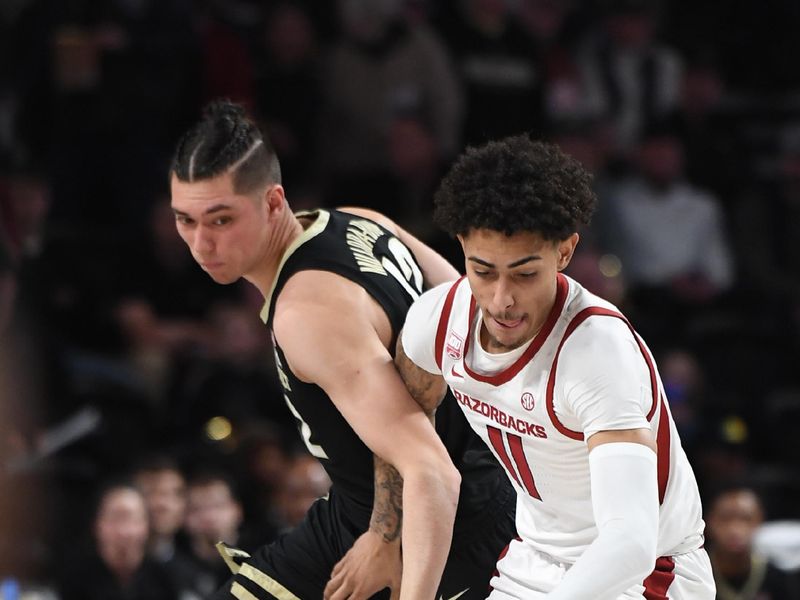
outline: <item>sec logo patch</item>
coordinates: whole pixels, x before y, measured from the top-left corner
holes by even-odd
[[[524,409],[530,411],[534,408],[535,404],[534,398],[532,394],[528,392],[524,392],[521,397],[521,403]]]

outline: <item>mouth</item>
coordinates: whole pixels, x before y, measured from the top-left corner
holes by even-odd
[[[223,264],[222,262],[201,262],[200,265],[204,270],[212,270],[220,268]]]
[[[524,317],[520,317],[516,319],[500,319],[496,317],[492,317],[492,319],[501,329],[510,330],[514,329],[520,326],[524,321]]]

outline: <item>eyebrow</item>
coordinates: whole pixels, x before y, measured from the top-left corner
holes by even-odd
[[[218,204],[211,207],[204,211],[203,215],[207,215],[216,213],[231,208],[231,206],[224,204]],[[183,211],[177,209],[173,207],[172,209],[175,214],[182,216],[189,216],[189,214]]]
[[[507,265],[507,268],[514,268],[535,260],[540,260],[543,258],[539,255],[530,255],[517,260],[512,262]],[[490,263],[477,257],[471,256],[466,260],[479,264],[488,268],[494,268],[497,266],[492,263]]]

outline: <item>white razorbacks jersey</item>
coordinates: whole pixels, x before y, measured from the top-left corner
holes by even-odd
[[[560,561],[573,563],[597,535],[591,500],[588,449],[585,440],[598,431],[649,427],[657,438],[660,511],[658,556],[670,556],[701,547],[704,526],[696,480],[682,448],[650,350],[615,306],[592,294],[571,279],[559,273],[556,302],[542,329],[527,346],[499,356],[486,353],[480,345],[481,314],[465,278],[427,291],[408,312],[402,339],[406,355],[422,369],[442,375],[458,400],[467,419],[502,464],[517,491],[517,528],[523,541]],[[498,369],[495,361],[506,360]]]

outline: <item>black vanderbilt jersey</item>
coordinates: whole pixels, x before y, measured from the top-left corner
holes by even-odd
[[[371,220],[344,212],[320,210],[302,215],[315,220],[287,250],[282,260],[272,291],[260,315],[271,331],[276,300],[285,284],[294,273],[304,270],[319,270],[333,272],[360,285],[378,302],[389,318],[395,339],[402,327],[408,307],[423,292],[423,277],[419,266],[408,248],[387,230]],[[341,503],[343,510],[358,528],[367,528],[372,508],[374,484],[373,455],[320,387],[300,381],[292,372],[273,333],[276,363],[285,401],[297,420],[300,433],[309,451],[320,460],[332,481],[332,491]],[[490,453],[471,429],[449,393],[437,412],[436,429],[463,477],[458,518],[469,516],[482,510],[506,480]]]

